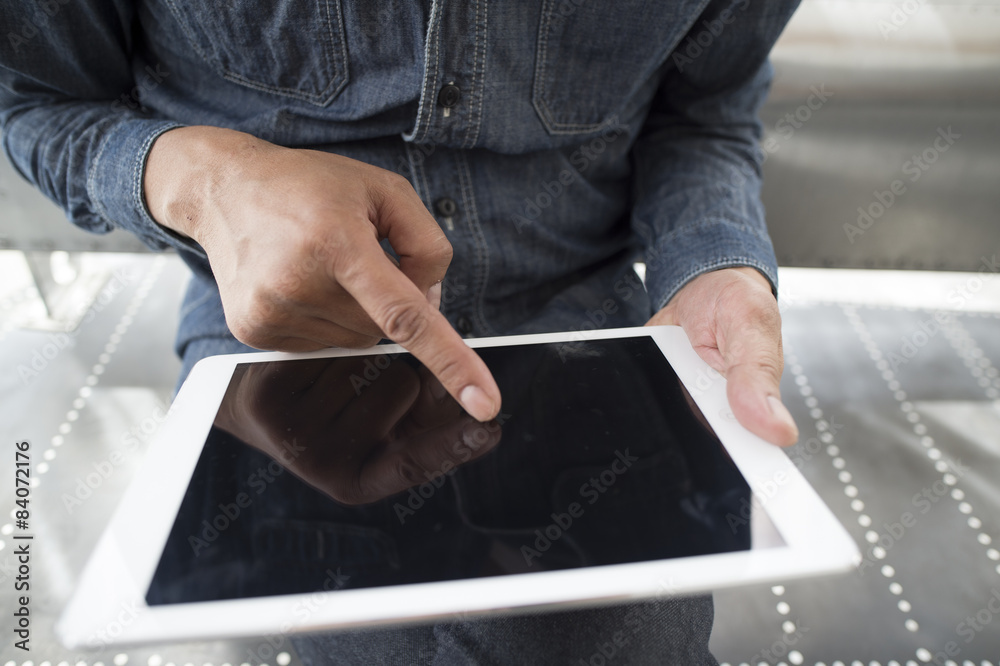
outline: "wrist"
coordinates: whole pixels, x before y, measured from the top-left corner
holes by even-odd
[[[203,126],[180,127],[166,132],[156,139],[148,156],[143,183],[145,200],[153,219],[160,225],[200,243],[204,234],[204,218],[210,202],[220,193],[228,192],[234,165],[238,160],[239,153],[244,152],[250,143],[259,141],[248,134],[227,129]]]

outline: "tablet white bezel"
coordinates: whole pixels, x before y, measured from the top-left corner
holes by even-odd
[[[602,566],[567,570],[375,588],[147,607],[144,596],[236,364],[293,359],[392,353],[406,351],[393,344],[365,350],[332,349],[302,354],[272,352],[211,357],[198,362],[180,391],[168,417],[150,445],[147,456],[98,543],[56,628],[60,640],[69,648],[170,641],[270,635],[388,623],[451,619],[506,609],[537,610],[699,592],[731,586],[846,571],[861,561],[855,543],[783,451],[753,435],[736,422],[728,406],[725,380],[699,358],[680,327],[663,326],[474,339],[468,341],[472,348],[644,336],[651,336],[676,371],[754,492],[753,513],[763,513],[786,544],[780,546],[687,558]]]

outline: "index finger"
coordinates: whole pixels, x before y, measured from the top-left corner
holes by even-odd
[[[404,347],[423,363],[467,412],[479,421],[488,421],[498,415],[500,404],[500,391],[482,359],[467,345],[439,311],[431,305],[417,286],[387,259],[373,234],[360,242],[350,244],[351,254],[333,268],[336,279],[359,303],[388,338]]]

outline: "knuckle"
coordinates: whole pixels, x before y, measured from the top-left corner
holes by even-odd
[[[266,349],[270,347],[271,337],[263,330],[245,318],[227,318],[227,324],[234,337],[241,342],[256,349]]]
[[[266,328],[272,326],[280,317],[275,299],[275,294],[269,289],[255,288],[249,295],[246,315],[244,319],[251,325],[258,328]]]
[[[274,298],[279,301],[293,303],[303,303],[309,300],[310,290],[304,274],[308,268],[303,265],[291,265],[283,276],[275,281],[272,287]]]
[[[466,382],[462,379],[467,375],[466,365],[467,361],[459,356],[458,358],[452,353],[439,353],[426,364],[427,365],[434,368],[434,374],[443,386],[448,387],[453,387],[460,386]]]
[[[244,302],[244,306],[234,309],[224,310],[228,327],[235,337],[241,342],[257,349],[274,349],[276,342],[274,330],[279,314],[273,300],[267,292],[256,288]]]
[[[452,261],[454,254],[453,246],[442,232],[439,237],[432,242],[428,248],[426,254],[428,259],[435,264],[439,264],[447,267]]]
[[[390,194],[410,196],[414,191],[410,181],[405,177],[398,173],[384,169],[382,181],[384,189]]]
[[[384,308],[380,318],[382,325],[383,331],[388,338],[401,345],[408,348],[412,343],[422,340],[426,335],[430,324],[428,311],[429,305],[425,302],[418,304],[411,302],[397,302],[390,304]]]

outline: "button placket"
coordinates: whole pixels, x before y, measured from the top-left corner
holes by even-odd
[[[485,78],[487,3],[483,0],[474,0],[469,3],[445,3],[440,0],[432,0],[425,47],[425,65],[421,96],[414,128],[402,136],[406,141],[470,148],[476,144],[482,119]]]

